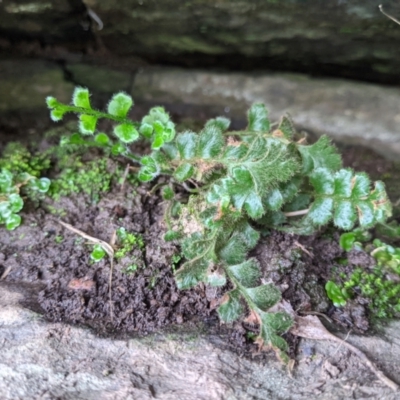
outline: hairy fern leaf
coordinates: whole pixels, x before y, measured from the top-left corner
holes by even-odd
[[[302,157],[303,165],[301,173],[303,175],[309,175],[315,170],[319,168],[325,168],[332,171],[335,171],[341,168],[342,164],[341,158],[337,151],[336,147],[331,144],[329,138],[325,135],[320,137],[318,141],[312,145],[297,145],[298,150]]]

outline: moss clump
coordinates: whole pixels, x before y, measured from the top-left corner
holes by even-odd
[[[139,234],[135,234],[127,232],[125,228],[122,227],[117,230],[118,244],[118,248],[114,254],[115,259],[119,260],[126,256],[132,249],[134,246],[140,249],[144,249],[144,242],[142,236]]]
[[[372,244],[365,246],[365,250],[370,252],[371,256],[376,260],[376,264],[373,268],[368,270],[360,268],[355,269],[349,273],[339,273],[338,284],[328,280],[326,288],[328,296],[336,306],[345,306],[348,299],[360,297],[368,300],[368,306],[372,319],[389,319],[400,315],[400,248],[396,248],[385,243],[375,238]],[[348,245],[347,240],[350,233],[346,233],[341,236],[341,247],[347,249]],[[353,246],[359,249],[360,243],[354,246],[358,242],[354,242]]]
[[[50,159],[46,154],[34,153],[30,152],[27,147],[18,142],[9,142],[6,146],[0,159],[0,169],[5,169],[9,171],[14,175],[26,173],[37,178],[41,176],[50,166]]]
[[[57,200],[61,197],[70,195],[76,193],[85,193],[90,196],[92,202],[98,202],[102,194],[109,191],[111,187],[113,179],[117,176],[119,170],[110,171],[109,160],[101,158],[87,162],[83,161],[81,156],[72,157],[68,156],[67,161],[62,162],[59,166],[61,170],[58,176],[52,180],[52,184],[50,190],[50,195],[53,199]]]
[[[361,296],[366,298],[370,301],[368,306],[373,319],[390,319],[400,314],[400,285],[399,281],[388,278],[387,272],[383,266],[378,266],[370,272],[368,272],[360,268],[358,268],[353,272],[348,280],[344,282],[343,286],[347,292],[357,293]],[[400,275],[396,278],[400,280]]]

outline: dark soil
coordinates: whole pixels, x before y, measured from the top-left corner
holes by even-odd
[[[163,240],[165,229],[162,219],[165,204],[157,191],[150,194],[151,185],[132,186],[127,181],[123,188],[115,182],[110,192],[104,195],[98,203],[93,203],[87,195],[79,194],[56,201],[46,199],[39,208],[28,202],[22,214],[23,224],[12,233],[0,228],[0,273],[10,285],[21,284],[34,286],[38,302],[45,317],[52,321],[60,321],[91,326],[100,334],[133,333],[141,335],[186,323],[203,323],[215,330],[221,330],[215,310],[221,293],[202,284],[190,290],[178,291],[174,280],[173,269],[179,267],[172,257],[180,252],[176,246]],[[324,286],[343,254],[338,244],[339,233],[327,230],[311,237],[302,237],[274,232],[263,238],[252,254],[258,258],[262,266],[264,280],[275,282],[296,311],[303,314],[315,312],[322,313],[331,318],[337,325],[364,333],[369,327],[367,304],[361,302],[349,302],[345,308],[335,308],[326,296]],[[144,248],[133,248],[127,256],[114,264],[111,291],[112,311],[109,296],[110,261],[106,258],[98,263],[93,263],[90,258],[92,247],[84,238],[60,225],[59,219],[93,237],[109,242],[118,227],[124,227],[127,231],[143,236]],[[240,351],[252,350],[245,332],[256,331],[256,327],[247,325],[240,321],[227,331],[229,345]],[[372,262],[365,252],[354,252],[347,256],[353,265],[368,267]],[[346,165],[357,167],[357,157],[364,153],[354,152],[351,147],[344,157]],[[292,354],[295,350],[296,339],[287,334]],[[378,158],[383,171],[388,171],[390,163]],[[134,264],[139,268],[133,273],[127,273],[127,267]]]
[[[91,236],[108,242],[117,227],[124,227],[127,231],[142,235],[145,243],[145,249],[133,249],[127,257],[114,265],[112,277],[112,295],[113,313],[110,312],[109,291],[110,262],[106,259],[94,264],[90,259],[91,245],[87,245],[79,236],[60,225],[57,218],[40,209],[22,215],[25,223],[11,234],[3,234],[1,248],[3,268],[12,267],[5,280],[11,282],[43,282],[44,286],[39,295],[39,302],[49,320],[88,324],[95,327],[100,331],[119,331],[147,333],[171,324],[180,324],[196,316],[203,319],[210,316],[209,295],[203,285],[184,292],[179,292],[175,284],[171,267],[173,255],[178,252],[175,246],[163,241],[164,228],[162,222],[163,208],[160,197],[147,195],[147,187],[132,188],[127,186],[122,192],[117,185],[112,192],[103,197],[98,204],[89,206],[84,194],[73,198],[62,198],[55,206],[66,215],[61,219]],[[137,264],[140,268],[132,275],[123,271],[131,263]]]

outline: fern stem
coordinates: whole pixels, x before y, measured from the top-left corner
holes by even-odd
[[[112,120],[119,123],[128,123],[136,127],[140,125],[139,123],[134,122],[127,118],[123,118],[110,114],[106,113],[93,109],[89,109],[81,107],[72,106],[61,104],[59,107],[65,110],[65,112],[71,112],[82,115],[86,114],[87,115],[91,115],[98,118],[103,118],[107,119]]]
[[[309,209],[305,209],[301,210],[291,212],[287,212],[283,214],[287,217],[291,217],[304,215],[308,213],[309,211]]]

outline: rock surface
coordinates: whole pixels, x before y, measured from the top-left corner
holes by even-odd
[[[44,110],[45,106],[45,98],[51,95],[60,99],[60,101],[68,102],[71,96],[74,86],[71,82],[67,82],[64,78],[64,73],[62,69],[54,63],[44,61],[36,60],[23,61],[19,60],[8,59],[0,61],[0,112]]]
[[[119,340],[97,337],[88,330],[58,323],[47,323],[37,314],[22,307],[19,302],[30,297],[29,290],[20,286],[12,288],[0,282],[0,396],[3,400],[36,399],[107,400],[166,399],[205,400],[296,399],[300,400],[314,398],[330,400],[349,398],[378,398],[384,400],[396,400],[397,395],[382,385],[355,356],[329,342],[302,341],[293,376],[286,372],[273,356],[253,359],[243,358],[223,348],[220,337],[182,334],[166,335],[161,334],[140,339],[129,339]],[[348,340],[367,352],[392,377],[399,377],[400,338],[399,334],[400,322],[386,328],[380,336],[364,337],[350,336]]]
[[[166,105],[169,110],[179,109],[182,114],[201,112],[206,119],[222,114],[232,119],[237,126],[244,125],[245,111],[254,102],[265,102],[273,120],[277,120],[284,113],[289,112],[298,128],[317,135],[326,134],[339,141],[367,146],[389,158],[398,159],[400,152],[400,89],[339,79],[319,79],[299,74],[273,74],[223,73],[172,68],[145,68],[136,73],[114,68],[95,66],[83,63],[69,63],[62,67],[54,62],[9,59],[0,61],[0,113],[18,112],[22,116],[34,112],[48,119],[44,101],[46,96],[52,95],[64,102],[68,102],[75,85],[87,86],[94,94],[93,101],[99,107],[103,107],[111,94],[121,90],[131,93],[137,105],[150,104]],[[7,123],[6,116],[3,123]]]
[[[400,151],[400,90],[396,88],[389,88],[376,85],[335,79],[314,79],[305,75],[293,74],[269,74],[261,75],[234,73],[220,73],[201,71],[191,71],[176,69],[155,69],[147,68],[137,75],[131,92],[135,99],[163,103],[183,103],[187,105],[215,106],[213,111],[231,117],[244,119],[244,112],[253,102],[264,102],[270,111],[272,119],[276,120],[286,112],[290,113],[296,125],[300,128],[318,135],[327,134],[338,141],[361,144],[372,148],[387,157],[398,158]]]
[[[174,0],[69,0],[45,1],[19,0],[11,2],[0,2],[0,46],[10,50],[21,41],[28,43],[40,43],[37,53],[47,46],[61,47],[73,52],[86,52],[90,49],[96,49],[101,57],[106,51],[110,56],[136,56],[152,62],[199,67],[204,66],[224,66],[229,68],[286,70],[331,75],[389,83],[400,82],[398,71],[400,53],[395,51],[400,40],[400,27],[379,11],[378,5],[382,4],[385,11],[399,19],[400,7],[396,0],[253,0],[249,1],[243,0],[188,0],[178,2]],[[59,59],[65,59],[65,54],[59,54]]]

